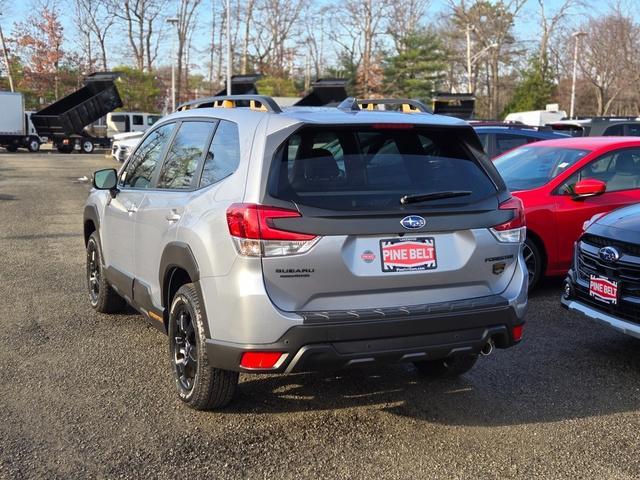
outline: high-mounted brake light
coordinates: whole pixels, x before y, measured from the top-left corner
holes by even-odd
[[[508,221],[493,227],[490,230],[498,241],[506,243],[516,243],[523,242],[526,236],[526,225],[524,208],[521,200],[516,197],[512,197],[498,205],[500,210],[511,210],[515,212],[513,218]]]
[[[371,125],[371,128],[379,130],[398,130],[413,129],[415,125],[404,123],[377,123]]]
[[[274,220],[283,218],[302,217],[298,211],[276,207],[255,204],[239,203],[230,206],[227,210],[227,223],[238,253],[245,256],[266,257],[292,255],[304,253],[313,247],[320,238],[314,235],[289,231],[274,226]]]

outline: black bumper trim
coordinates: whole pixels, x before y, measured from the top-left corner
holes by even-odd
[[[360,321],[328,324],[300,325],[292,327],[276,342],[269,344],[236,344],[207,340],[207,350],[210,366],[221,369],[254,373],[239,366],[242,354],[246,351],[275,351],[287,353],[286,359],[275,369],[258,371],[262,373],[278,373],[342,368],[361,363],[392,363],[415,360],[419,357],[434,359],[465,352],[477,353],[491,337],[498,348],[507,348],[515,344],[511,335],[512,328],[523,323],[511,306],[496,308],[474,309],[456,313],[412,315],[392,320]]]
[[[369,309],[359,309],[340,311],[308,311],[296,312],[302,317],[305,324],[320,324],[336,322],[385,319],[390,320],[396,320],[400,318],[407,318],[426,315],[451,313],[488,308],[505,307],[509,304],[504,297],[496,295],[444,302],[396,307]]]

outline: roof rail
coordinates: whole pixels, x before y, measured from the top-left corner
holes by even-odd
[[[252,110],[276,113],[281,113],[282,111],[278,105],[271,97],[260,95],[225,95],[221,96],[208,97],[194,100],[179,105],[176,111],[181,111],[199,108],[249,108]]]
[[[349,97],[339,104],[337,108],[347,111],[352,111],[367,110],[371,111],[376,110],[385,110],[385,106],[400,106],[403,113],[432,113],[426,105],[418,100],[408,99],[357,99],[353,97]]]

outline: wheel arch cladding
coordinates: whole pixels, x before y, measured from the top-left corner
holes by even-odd
[[[95,231],[99,230],[99,218],[97,210],[94,205],[87,205],[84,210],[84,217],[83,221],[84,233],[84,238],[85,246],[87,245],[90,235]]]
[[[164,308],[168,308],[172,295],[179,287],[185,283],[196,283],[199,279],[199,271],[197,263],[193,254],[190,248],[186,243],[180,242],[170,242],[165,248],[162,254],[160,265],[159,278],[159,283],[161,287],[162,295],[161,303]]]

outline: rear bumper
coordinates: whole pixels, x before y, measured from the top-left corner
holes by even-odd
[[[217,340],[207,340],[207,351],[211,366],[227,370],[260,373],[284,373],[330,369],[338,369],[351,366],[403,362],[443,358],[460,354],[477,354],[491,338],[498,348],[507,348],[515,344],[512,334],[513,327],[523,324],[522,313],[514,305],[506,303],[501,306],[476,308],[448,313],[438,313],[406,314],[401,317],[380,319],[376,321],[360,320],[339,323],[307,324],[292,327],[276,342],[269,344],[241,344],[224,342]],[[276,368],[255,370],[240,367],[241,355],[247,351],[273,351],[285,353],[285,358],[276,364]]]

